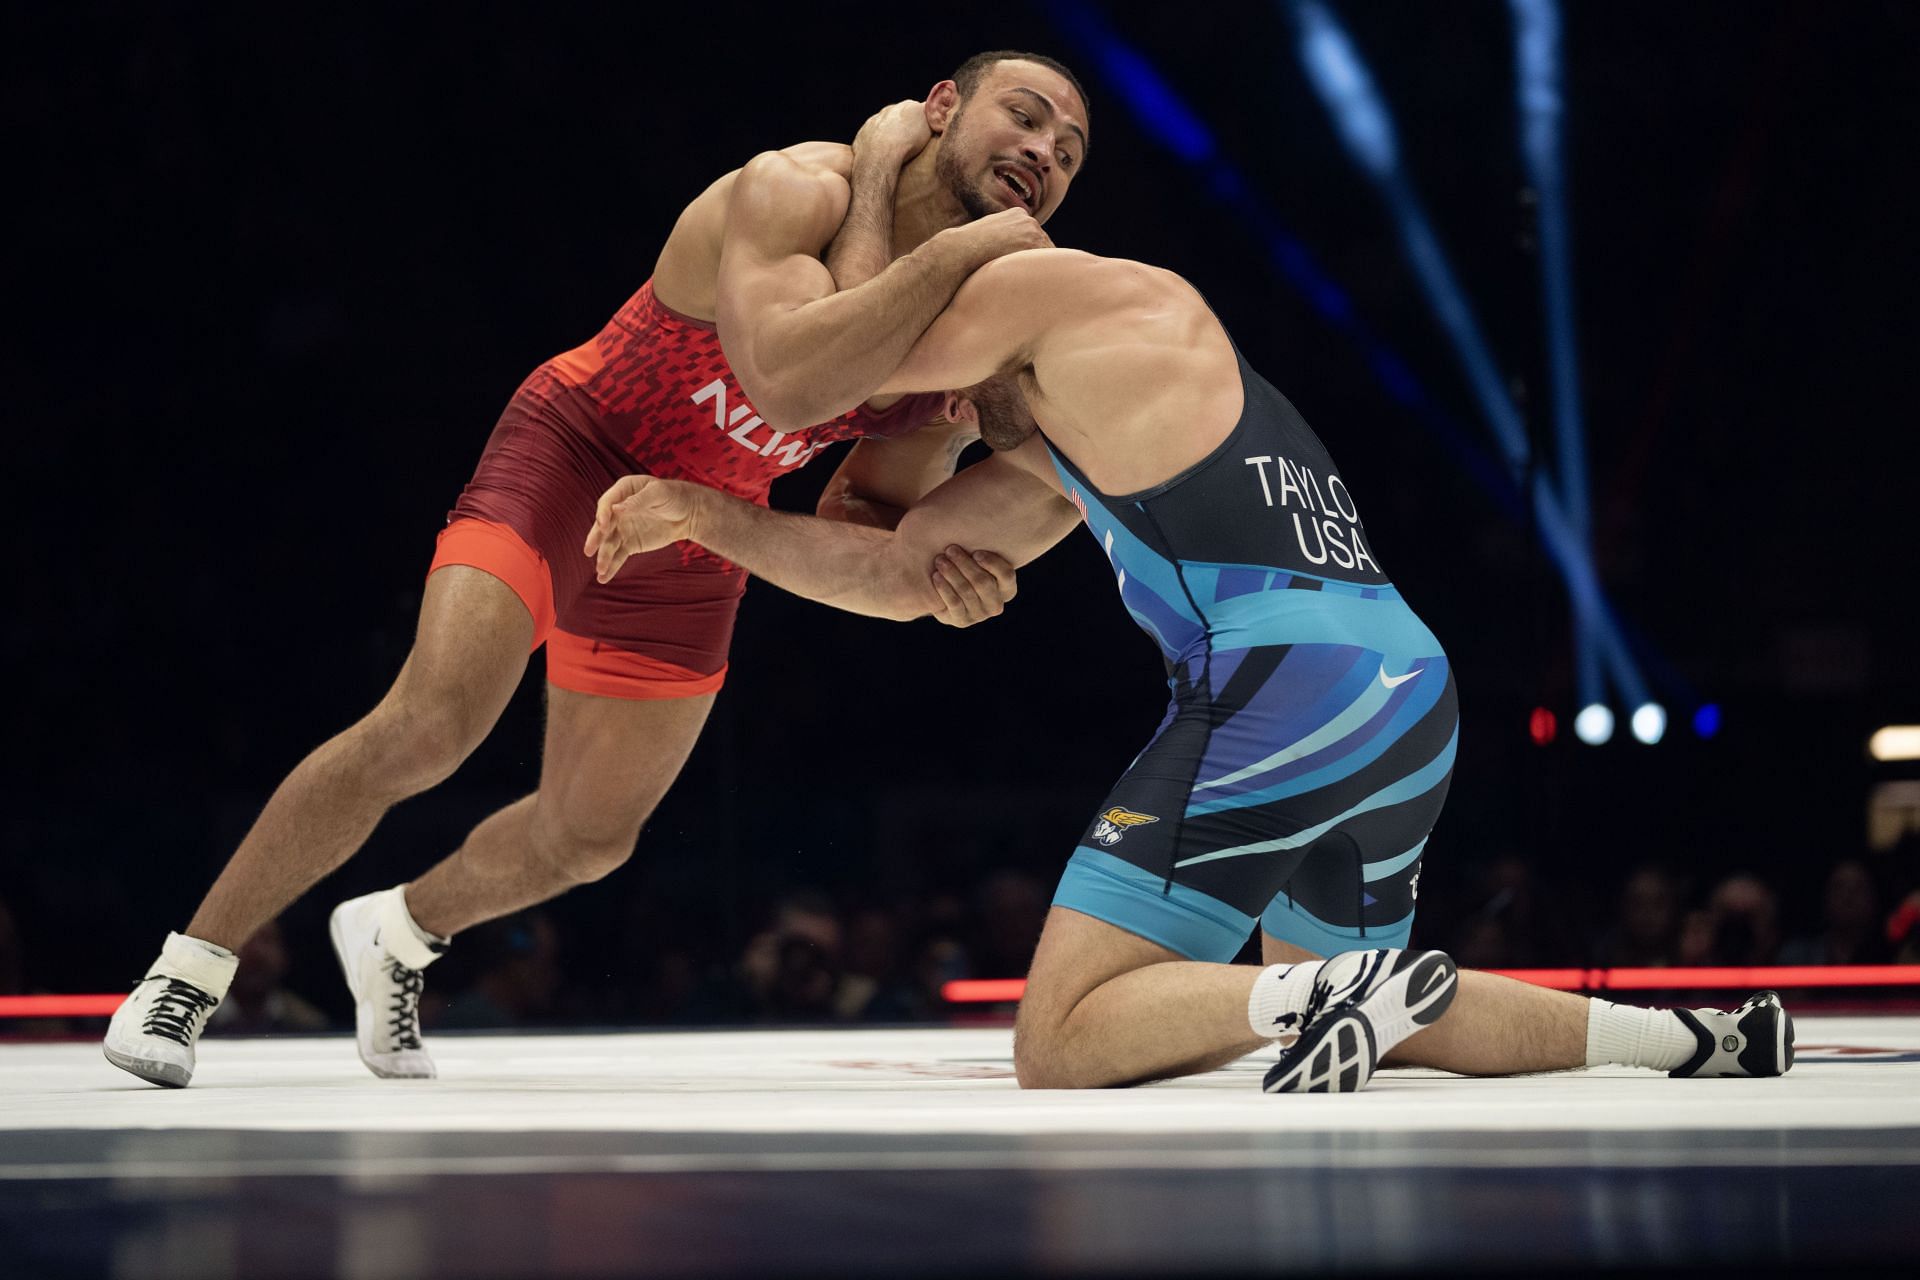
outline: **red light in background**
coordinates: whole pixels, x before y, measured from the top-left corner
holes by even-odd
[[[1511,969],[1486,971],[1538,986],[1567,991],[1742,990],[1771,987],[1798,988],[1920,987],[1920,964],[1898,965],[1576,969]],[[1026,983],[1021,979],[998,980],[955,980],[943,985],[943,996],[952,1003],[1014,1003],[1020,999]]]
[[[14,1018],[108,1017],[128,998],[126,993],[78,995],[28,995],[0,996],[0,1019]]]
[[[1535,707],[1529,716],[1529,735],[1536,746],[1545,746],[1551,744],[1557,736],[1557,719],[1551,711],[1544,707]]]

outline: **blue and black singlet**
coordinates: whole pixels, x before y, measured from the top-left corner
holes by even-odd
[[[1070,863],[1054,900],[1197,959],[1231,960],[1258,919],[1268,933],[1321,954],[1407,942],[1424,847],[1446,796],[1457,742],[1457,706],[1452,674],[1440,645],[1383,573],[1352,496],[1323,444],[1290,402],[1236,355],[1246,400],[1237,426],[1204,460],[1163,484],[1131,495],[1102,495],[1050,441],[1047,445],[1060,479],[1111,561],[1124,604],[1166,657],[1172,699],[1157,733],[1115,786]]]

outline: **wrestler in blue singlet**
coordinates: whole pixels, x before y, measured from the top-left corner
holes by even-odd
[[[1438,642],[1382,572],[1351,496],[1324,446],[1288,400],[1239,358],[1246,403],[1233,432],[1207,458],[1167,482],[1133,495],[1103,495],[1048,441],[1062,483],[1111,558],[1124,604],[1165,654],[1173,698],[1154,738],[1118,782],[1069,863],[1054,901],[1200,960],[1231,961],[1258,921],[1268,933],[1319,954],[1408,944],[1423,851],[1447,792],[1458,736],[1453,676]]]

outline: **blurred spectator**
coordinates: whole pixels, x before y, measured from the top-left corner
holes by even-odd
[[[947,982],[973,976],[973,969],[965,946],[950,935],[935,933],[924,937],[916,952],[912,977],[915,1002],[918,1008],[933,1016],[947,1008],[943,990]]]
[[[1903,964],[1920,963],[1920,889],[1907,896],[1888,918],[1885,929],[1886,941],[1894,949],[1893,962]]]
[[[673,948],[660,953],[653,962],[649,981],[635,1002],[645,1022],[677,1022],[687,1020],[699,997],[701,988],[700,970],[692,955],[683,949]]]
[[[1449,943],[1449,951],[1461,966],[1476,969],[1495,969],[1516,967],[1514,946],[1504,923],[1499,916],[1483,910],[1469,917],[1457,926]]]
[[[1596,963],[1610,967],[1659,967],[1673,964],[1678,954],[1681,917],[1681,889],[1678,879],[1666,868],[1649,864],[1633,870],[1620,894],[1618,919],[1603,935],[1597,949]]]
[[[1885,860],[1894,897],[1899,901],[1886,920],[1883,932],[1898,964],[1920,963],[1920,832],[1908,831],[1896,843]]]
[[[910,988],[903,982],[899,924],[893,912],[869,908],[856,914],[848,928],[844,975],[835,999],[836,1015],[843,1020],[874,1021],[900,1021],[912,1019],[917,1013]]]
[[[1714,888],[1704,908],[1688,914],[1681,934],[1680,963],[1684,965],[1767,965],[1775,961],[1779,938],[1777,899],[1772,889],[1751,874],[1741,873],[1729,877]]]
[[[0,901],[0,995],[39,994],[28,991],[26,983],[25,946],[15,918],[4,901]],[[71,1034],[74,1026],[65,1020],[42,1018],[0,1019],[0,1036],[11,1038],[33,1038]]]
[[[950,892],[933,895],[924,906],[913,952],[912,969],[908,977],[915,1007],[923,1017],[942,1017],[950,1008],[943,995],[946,982],[974,977],[1025,977],[1025,968],[1014,974],[985,971],[977,966],[964,939],[972,932],[964,900]]]
[[[783,1022],[824,1020],[834,1016],[834,996],[840,980],[840,955],[843,931],[831,900],[817,891],[805,890],[788,896],[775,907],[772,924],[749,940],[736,968],[745,987],[753,1014],[757,1019]]]
[[[550,1012],[561,987],[557,932],[548,914],[535,910],[484,924],[462,938],[462,948],[476,959],[477,973],[471,984],[452,999],[436,1022],[442,1027],[480,1029],[508,1027],[537,1021]]]
[[[208,1019],[207,1032],[241,1035],[258,1035],[284,1031],[318,1031],[330,1025],[324,1013],[282,984],[288,971],[288,957],[277,919],[262,926],[238,953],[238,966],[227,996]]]
[[[1002,870],[991,875],[975,894],[976,916],[974,962],[983,977],[1019,977],[1027,974],[1050,903],[1049,888],[1032,876],[1016,870]]]
[[[0,901],[0,995],[12,995],[25,994],[24,957],[20,936],[13,915],[4,901]]]
[[[1481,905],[1457,925],[1447,947],[1460,964],[1474,968],[1503,968],[1567,962],[1580,952],[1579,934],[1558,909],[1552,893],[1542,890],[1531,864],[1519,856],[1505,855],[1478,870]]]
[[[1876,887],[1869,869],[1860,859],[1848,858],[1835,865],[1827,879],[1821,932],[1791,938],[1781,949],[1779,959],[1782,964],[1863,964],[1886,963],[1892,951],[1885,935]]]
[[[762,1017],[777,1022],[806,1022],[828,1020],[838,1016],[836,996],[841,980],[836,954],[823,948],[810,938],[794,934],[778,936],[774,949],[775,962],[770,981],[760,992]]]

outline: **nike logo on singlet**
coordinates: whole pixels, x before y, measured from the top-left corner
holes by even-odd
[[[1383,663],[1379,670],[1379,679],[1384,688],[1393,689],[1422,673],[1425,668],[1418,668],[1399,676],[1388,677]]]

